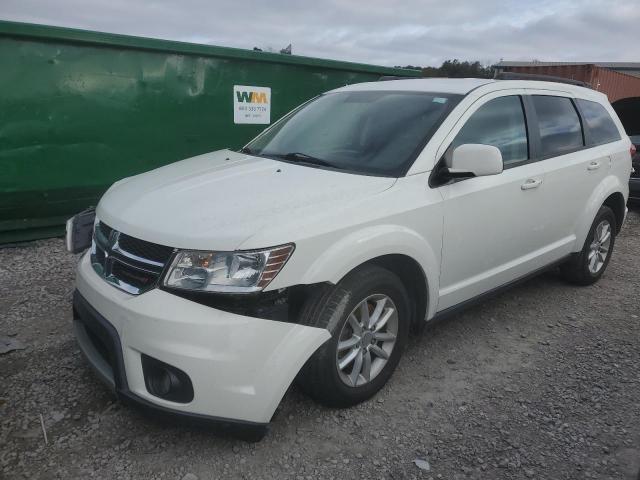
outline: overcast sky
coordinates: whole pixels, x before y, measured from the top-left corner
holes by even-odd
[[[82,28],[86,29],[244,48],[260,47],[278,50],[291,43],[295,54],[386,65],[439,65],[444,59],[478,60],[485,63],[501,60],[592,61],[640,61],[640,44],[638,37],[640,22],[640,0],[529,0],[525,1],[393,0],[314,0],[310,1],[278,0],[248,2],[233,0],[0,0],[0,19]]]

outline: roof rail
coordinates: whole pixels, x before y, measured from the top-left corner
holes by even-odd
[[[420,78],[422,77],[409,77],[401,76],[387,75],[383,75],[378,78],[378,81],[384,81],[399,80],[403,80]]]
[[[511,72],[501,72],[496,74],[494,78],[500,80],[529,80],[544,81],[568,84],[579,86],[592,89],[591,84],[581,81],[562,77],[546,75]]]

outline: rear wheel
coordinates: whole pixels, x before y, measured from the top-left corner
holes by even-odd
[[[566,280],[579,285],[589,285],[594,283],[601,277],[609,263],[615,242],[616,224],[616,219],[612,210],[606,206],[602,206],[596,216],[580,253],[574,256],[561,267],[561,272]]]
[[[367,265],[349,274],[341,282],[304,307],[301,317],[304,324],[328,329],[332,338],[318,349],[305,365],[298,376],[298,383],[305,392],[318,401],[329,406],[348,406],[364,401],[381,389],[395,370],[407,340],[410,322],[409,300],[402,283],[396,275],[386,269],[372,265]]]

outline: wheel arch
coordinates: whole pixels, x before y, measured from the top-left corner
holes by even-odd
[[[603,205],[607,206],[613,210],[616,220],[616,233],[620,232],[625,215],[625,210],[626,206],[623,194],[620,192],[615,192],[611,194],[604,200]]]
[[[307,284],[326,282],[336,284],[349,273],[362,266],[371,263],[384,267],[398,275],[407,289],[408,294],[416,301],[415,319],[429,319],[435,312],[437,305],[438,278],[440,244],[432,247],[427,240],[414,230],[397,225],[384,225],[361,230],[352,234],[329,246],[309,267],[304,274],[302,283]],[[417,295],[422,287],[422,295]]]
[[[409,256],[401,254],[388,254],[371,259],[364,264],[375,264],[392,272],[398,276],[402,282],[412,303],[412,312],[411,325],[418,331],[425,323],[429,303],[428,292],[428,283],[427,278],[420,264],[414,259]]]
[[[600,208],[604,205],[609,206],[614,212],[618,224],[616,228],[619,233],[625,214],[624,188],[617,176],[609,175],[594,190],[588,200],[585,204],[585,208],[576,225],[576,243],[574,247],[575,252],[581,251],[588,233],[595,217]]]

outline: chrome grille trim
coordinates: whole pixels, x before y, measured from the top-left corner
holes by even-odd
[[[130,259],[146,264],[163,268],[165,264],[163,263],[141,257],[133,254],[121,248],[117,240],[112,249],[115,252],[117,252]]]
[[[168,254],[165,262],[161,262],[140,256],[127,251],[120,246],[119,241],[121,235],[126,235],[100,222],[95,225],[91,251],[91,262],[95,272],[111,285],[133,295],[138,295],[155,287],[165,268],[171,259],[175,250],[170,248],[127,236],[128,242],[138,242],[133,244],[140,252],[140,244],[162,249]]]

